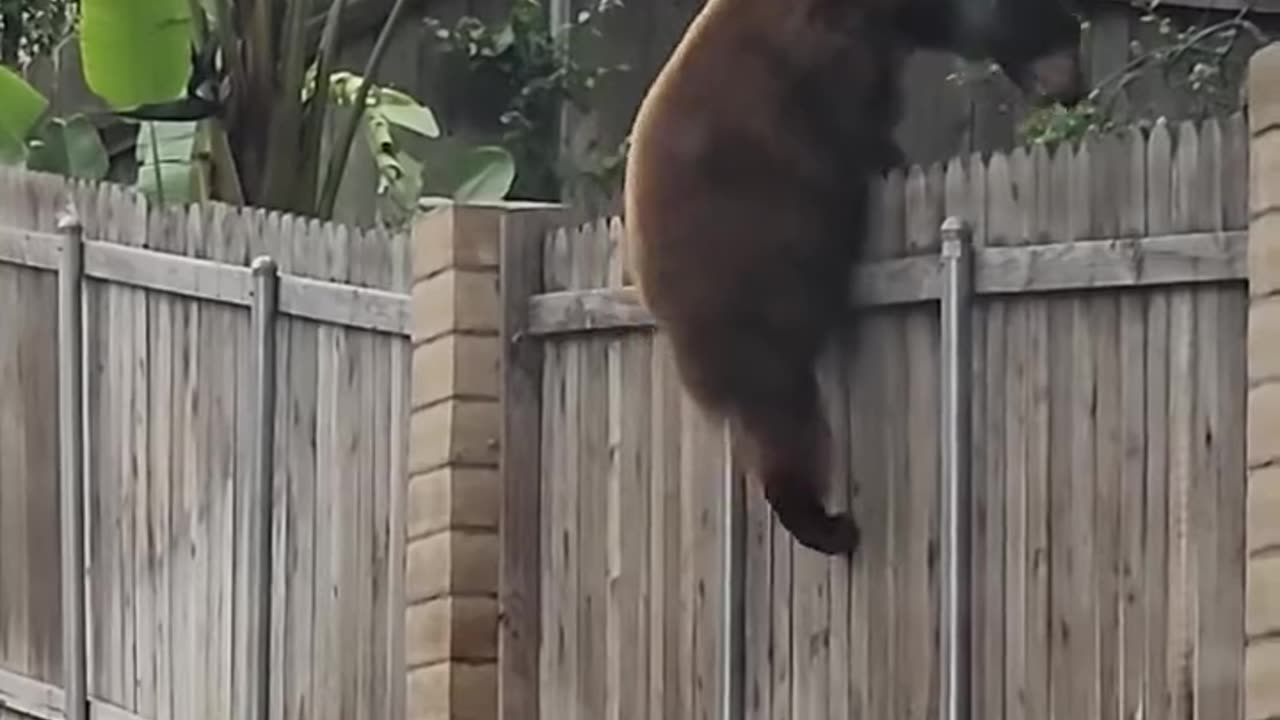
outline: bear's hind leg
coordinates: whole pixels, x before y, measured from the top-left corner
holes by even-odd
[[[768,502],[781,523],[802,545],[828,555],[852,555],[859,542],[859,529],[850,515],[829,513],[822,504],[823,486],[827,478],[829,433],[820,398],[811,343],[793,334],[770,333],[757,326],[718,328],[673,336],[673,351],[687,388],[704,407],[728,419],[735,445],[753,476],[759,480]]]

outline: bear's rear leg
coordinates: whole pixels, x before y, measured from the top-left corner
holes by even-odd
[[[815,389],[814,414],[805,419],[793,418],[795,424],[785,428],[775,425],[777,418],[761,418],[740,417],[738,423],[746,445],[751,451],[753,469],[757,472],[767,501],[783,527],[801,544],[815,551],[829,555],[852,555],[858,546],[860,535],[858,526],[849,514],[828,512],[821,501],[823,481],[826,477],[828,451],[826,427],[820,412]]]
[[[859,542],[859,529],[850,515],[828,513],[821,502],[828,469],[828,427],[823,414],[812,353],[807,343],[761,331],[751,332],[732,326],[672,337],[676,360],[686,386],[703,406],[729,420],[736,447],[752,475],[760,482],[767,500],[783,527],[802,545],[828,555],[852,555]]]

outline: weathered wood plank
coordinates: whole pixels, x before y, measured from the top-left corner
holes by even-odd
[[[1071,534],[1073,481],[1078,473],[1072,448],[1074,425],[1084,419],[1074,416],[1073,362],[1075,313],[1073,296],[1050,300],[1048,310],[1049,334],[1049,478],[1048,505],[1050,594],[1048,598],[1049,633],[1047,640],[1050,709],[1054,717],[1069,714],[1078,700],[1073,680],[1073,648],[1080,630],[1072,614],[1078,602],[1072,596],[1056,592],[1057,588],[1078,587],[1083,579],[1074,575]],[[1057,243],[1073,240],[1070,211],[1072,147],[1059,145],[1049,162],[1048,182],[1039,185],[1050,188],[1053,196],[1068,201],[1049,205],[1045,214],[1049,236]]]
[[[899,671],[903,674],[901,717],[922,720],[936,715],[938,704],[937,652],[939,575],[937,564],[930,561],[930,549],[940,541],[938,528],[932,518],[937,518],[939,498],[937,478],[940,471],[939,422],[940,383],[938,351],[939,325],[937,313],[923,308],[907,309],[902,328],[905,344],[905,423],[902,428],[905,457],[903,524],[895,529],[902,561],[897,587],[902,593],[897,602],[900,633]],[[936,251],[939,246],[938,230],[943,220],[944,185],[941,166],[929,167],[923,193],[913,192],[908,184],[906,248],[910,253]]]
[[[650,436],[653,443],[650,468],[650,588],[650,710],[665,717],[682,716],[678,631],[681,608],[679,601],[679,569],[684,559],[681,553],[682,531],[680,520],[680,475],[682,424],[680,393],[673,356],[667,338],[660,334],[654,337],[651,358],[651,391],[652,395]]]
[[[1169,574],[1167,592],[1169,600],[1167,656],[1165,662],[1170,717],[1180,717],[1191,714],[1195,706],[1194,665],[1194,645],[1197,607],[1194,549],[1190,535],[1196,453],[1195,420],[1196,407],[1195,290],[1180,286],[1172,290],[1170,296],[1170,348],[1168,438],[1168,512]],[[1178,132],[1171,177],[1171,220],[1174,231],[1193,230],[1198,221],[1195,210],[1199,188],[1196,179],[1199,163],[1198,138],[1183,125]]]
[[[825,414],[830,428],[831,465],[828,474],[828,505],[834,513],[849,512],[851,507],[849,488],[850,466],[850,398],[845,337],[841,334],[835,334],[822,359],[820,379]],[[821,700],[821,717],[850,717],[850,580],[851,560],[841,557],[832,557],[825,560],[829,602],[828,657],[829,671],[826,694]]]
[[[31,622],[30,604],[25,589],[31,582],[32,570],[27,495],[31,485],[26,447],[23,438],[26,410],[20,393],[10,392],[0,395],[0,455],[6,459],[0,473],[0,541],[5,549],[0,554],[0,577],[6,578],[0,589],[0,660],[6,666],[25,673],[30,671],[29,657]],[[21,346],[23,339],[23,292],[28,284],[26,277],[31,271],[21,268],[7,267],[0,269],[0,350],[0,388],[20,388],[24,379],[21,374]],[[31,222],[32,211],[26,202],[15,201],[8,210],[18,216],[19,222]],[[48,308],[56,316],[56,306]]]
[[[191,257],[97,240],[85,242],[85,276],[97,280],[217,302],[245,306],[250,304],[251,276],[245,263],[230,264],[212,259]],[[280,282],[280,311],[285,314],[387,333],[407,334],[408,298],[403,293],[323,280],[294,274],[282,274]],[[51,270],[56,268],[60,238],[53,234],[0,227],[0,263]]]
[[[499,577],[499,600],[504,619],[499,628],[499,705],[501,720],[536,720],[540,701],[538,646],[541,636],[542,524],[549,519],[538,511],[543,490],[540,423],[543,411],[543,344],[519,337],[525,332],[527,298],[542,288],[542,245],[546,219],[528,214],[509,218],[504,222],[500,250],[502,312],[500,334],[502,341],[500,374],[504,407],[500,439],[500,469],[503,492],[499,520],[502,537],[502,556]]]
[[[577,515],[572,510],[573,487],[570,468],[567,426],[569,407],[568,349],[565,343],[548,345],[544,355],[543,402],[541,422],[542,450],[542,517],[546,519],[542,526],[541,551],[544,574],[541,597],[543,635],[549,639],[542,644],[539,677],[544,690],[540,694],[540,718],[568,717],[572,683],[576,676],[568,663],[576,654],[576,640],[566,607],[571,596],[568,581],[571,571],[576,578],[576,572],[569,562],[575,549],[570,522]],[[567,233],[559,228],[544,241],[543,285],[549,289],[564,288],[567,283]]]
[[[317,444],[328,441],[320,436],[318,413],[320,347],[318,323],[297,317],[281,321],[287,330],[290,364],[284,386],[288,388],[288,399],[285,405],[287,430],[280,452],[287,453],[287,480],[288,494],[284,510],[287,514],[287,560],[282,569],[286,574],[287,617],[286,628],[288,667],[283,679],[285,719],[309,713],[317,713],[324,696],[315,689],[318,643],[316,639],[318,564],[318,546],[324,535],[317,531],[320,502]],[[318,239],[308,235],[306,225],[297,219],[272,213],[263,228],[277,228],[281,240],[292,243],[291,269],[299,274],[321,272],[325,268],[315,246]]]
[[[289,404],[293,365],[289,319],[277,317],[275,323],[276,375],[273,424],[275,441],[271,488],[273,507],[271,529],[272,562],[269,664],[274,672],[271,678],[268,702],[268,715],[271,720],[284,720],[286,716],[286,700],[294,667],[303,661],[290,655],[292,619],[290,615],[290,583],[298,557],[290,551],[290,536],[295,530],[290,521],[293,514],[289,476],[290,445]],[[241,341],[246,350],[241,356],[240,374],[244,380],[237,402],[238,467],[249,468],[253,465],[253,443],[248,431],[253,427],[254,392],[248,351],[253,335],[251,321],[241,328]],[[250,262],[265,253],[263,237],[280,237],[278,213],[254,212],[253,226],[258,232],[249,236],[244,252]],[[292,238],[283,238],[289,242],[278,242],[272,254],[280,273],[290,273],[294,268]],[[233,686],[233,705],[238,713],[250,713],[250,709],[244,707],[241,697]],[[241,573],[237,567],[237,586]]]
[[[398,336],[390,344],[390,382],[388,446],[388,470],[390,485],[388,500],[389,545],[387,564],[388,568],[386,620],[389,639],[386,658],[388,718],[405,717],[406,674],[403,670],[405,653],[404,637],[405,619],[403,610],[406,532],[406,503],[408,444],[410,346],[408,338]],[[407,238],[402,232],[391,236],[389,252],[389,288],[395,292],[408,294],[411,274]]]
[[[1096,694],[1099,720],[1117,720],[1119,646],[1117,629],[1119,625],[1119,548],[1121,436],[1119,405],[1119,298],[1117,292],[1096,293],[1087,300],[1091,325],[1095,334],[1093,359],[1095,380],[1093,506],[1089,511],[1093,527],[1093,581],[1096,593],[1090,619],[1092,627]],[[1116,235],[1120,224],[1120,203],[1123,199],[1122,187],[1128,190],[1124,171],[1127,158],[1119,137],[1091,135],[1087,142],[1090,164],[1087,180],[1091,194],[1090,229],[1092,235]]]
[[[4,669],[0,669],[0,719],[5,711],[10,712],[13,720],[60,720],[64,719],[65,695],[60,687],[24,676]],[[89,715],[92,720],[150,720],[145,716],[139,715],[111,703],[91,697]]]
[[[580,679],[578,707],[583,719],[602,717],[605,711],[605,651],[606,599],[605,595],[607,494],[604,483],[608,470],[608,452],[607,421],[609,409],[606,341],[598,336],[574,339],[569,361],[576,362],[578,400],[570,402],[570,412],[576,413],[576,464],[578,533],[577,565],[579,572],[579,599],[577,621],[578,658]],[[607,228],[601,223],[589,223],[578,228],[573,237],[571,283],[578,288],[604,286],[607,260]]]
[[[1168,712],[1166,656],[1168,645],[1169,596],[1168,591],[1168,479],[1169,357],[1169,292],[1154,292],[1148,300],[1146,370],[1147,381],[1146,470],[1146,571],[1144,576],[1147,597],[1144,713],[1163,717]],[[1151,132],[1146,149],[1147,171],[1147,231],[1153,233],[1172,231],[1171,197],[1172,143],[1166,123],[1158,122]]]
[[[1125,292],[1120,299],[1119,318],[1120,393],[1118,410],[1120,434],[1118,576],[1118,626],[1119,660],[1116,704],[1119,718],[1131,718],[1143,708],[1145,640],[1148,602],[1144,591],[1146,474],[1145,462],[1146,430],[1146,299],[1137,293]],[[1120,232],[1139,236],[1146,231],[1146,202],[1145,141],[1135,128],[1122,136],[1115,151],[1118,172],[1122,173],[1117,189],[1119,193],[1117,219]]]

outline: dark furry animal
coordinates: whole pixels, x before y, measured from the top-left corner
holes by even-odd
[[[635,118],[625,183],[626,250],[642,299],[670,340],[681,381],[696,403],[730,423],[736,452],[752,468],[779,520],[801,544],[826,554],[851,554],[858,544],[859,528],[850,516],[829,514],[821,503],[829,440],[815,375],[815,359],[847,308],[848,274],[864,240],[868,179],[900,159],[891,135],[898,118],[899,69],[907,52],[924,47],[995,59],[1028,92],[1071,103],[1079,97],[1078,22],[1048,0],[719,0],[707,0],[652,85]]]

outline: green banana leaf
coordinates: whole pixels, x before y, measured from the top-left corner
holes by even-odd
[[[27,168],[91,180],[104,179],[109,169],[109,157],[96,127],[84,115],[76,115],[68,118],[54,118],[44,125],[38,138],[32,142],[27,161]]]
[[[48,100],[16,73],[0,65],[0,164],[19,164],[25,159],[27,151],[25,143],[48,106]]]
[[[514,182],[516,170],[513,156],[503,148],[495,146],[482,146],[470,149],[460,160],[459,175],[463,178],[455,190],[453,196],[456,202],[475,202],[496,201],[504,198]]]
[[[192,19],[188,0],[80,0],[80,24],[79,35],[84,75],[89,88],[115,110],[131,109],[141,105],[177,99],[183,95],[191,72]]]
[[[200,195],[197,171],[193,158],[197,137],[197,122],[146,122],[140,125],[137,144],[138,175],[137,186],[147,196],[162,202],[186,203],[198,200]]]

